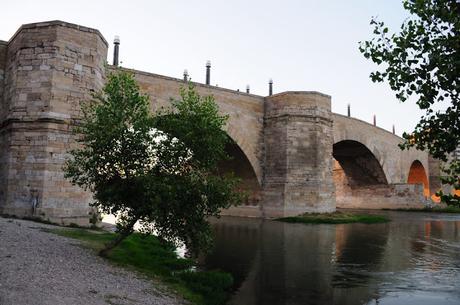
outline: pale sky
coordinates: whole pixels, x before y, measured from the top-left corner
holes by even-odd
[[[21,24],[53,20],[61,20],[98,29],[110,43],[108,61],[112,61],[114,35],[120,35],[120,59],[125,67],[175,77],[182,78],[183,69],[187,69],[193,81],[205,82],[205,61],[212,60],[211,84],[226,88],[244,91],[247,84],[251,86],[251,93],[267,96],[269,77],[274,79],[274,93],[290,90],[303,91],[319,91],[332,96],[332,111],[346,115],[346,105],[350,102],[352,116],[372,123],[372,115],[377,114],[377,125],[390,131],[394,123],[398,134],[412,130],[422,113],[414,103],[399,103],[387,84],[373,84],[367,76],[376,66],[365,59],[358,50],[358,42],[371,37],[370,18],[376,15],[396,31],[408,14],[403,10],[401,0],[318,0],[250,1],[192,0],[144,1],[140,0],[122,1],[83,0],[75,1],[30,0],[12,1],[8,0],[1,3],[2,13],[0,20],[0,40],[9,40]]]

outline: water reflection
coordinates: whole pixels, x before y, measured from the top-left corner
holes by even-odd
[[[247,305],[256,304],[409,304],[460,304],[460,216],[434,216],[416,213],[389,213],[393,219],[392,223],[371,225],[358,224],[336,225],[312,225],[290,224],[263,220],[225,217],[214,222],[216,242],[214,251],[202,260],[206,268],[226,270],[234,275],[236,292],[230,303]]]

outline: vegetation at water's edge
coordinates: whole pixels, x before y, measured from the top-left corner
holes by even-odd
[[[78,135],[78,146],[68,153],[72,156],[67,159],[64,168],[65,177],[73,184],[91,192],[94,198],[91,205],[99,212],[117,215],[117,236],[100,251],[100,256],[106,256],[134,231],[134,224],[139,224],[141,232],[154,234],[172,243],[184,243],[192,254],[197,254],[211,245],[212,235],[208,217],[219,216],[221,210],[240,203],[244,196],[236,191],[240,180],[232,175],[224,175],[215,170],[218,163],[229,158],[225,148],[231,141],[224,129],[229,116],[220,114],[218,105],[212,96],[200,96],[191,82],[181,89],[179,99],[173,99],[168,107],[163,107],[151,113],[149,96],[143,93],[133,74],[122,70],[109,74],[102,90],[93,94],[93,99],[81,103],[82,116],[80,122],[72,131]],[[97,222],[97,212],[90,218]]]
[[[410,208],[390,209],[396,211],[411,212],[423,212],[442,213],[460,213],[460,207],[452,206],[449,206],[445,207],[427,207],[420,209],[414,208]],[[386,210],[391,210],[389,209],[383,209]]]
[[[158,279],[178,294],[194,304],[211,305],[225,304],[229,297],[233,282],[233,278],[230,274],[218,271],[192,271],[193,261],[189,259],[179,258],[175,252],[175,248],[171,245],[162,243],[153,235],[146,236],[138,233],[134,233],[121,242],[122,243],[108,255],[107,259],[116,264],[126,267],[133,268],[153,279]],[[81,229],[51,229],[50,232],[67,237],[82,240],[86,246],[97,251],[103,248],[105,244],[111,241],[115,237],[114,233],[92,231]]]
[[[307,213],[297,216],[279,218],[275,220],[280,221],[291,223],[320,224],[335,224],[358,223],[363,223],[368,224],[389,222],[390,220],[386,217],[382,215],[362,214],[358,214],[338,212],[332,213],[326,213],[322,214],[316,213]]]

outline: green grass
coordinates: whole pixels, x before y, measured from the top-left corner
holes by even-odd
[[[320,224],[336,224],[359,223],[371,224],[378,223],[384,223],[390,221],[388,218],[382,215],[360,214],[338,212],[332,213],[323,213],[325,214],[311,213],[312,214],[306,213],[298,216],[279,218],[275,220],[280,221],[291,223]]]
[[[391,209],[383,209],[386,210],[400,211],[411,212],[424,212],[443,213],[460,213],[460,207],[449,206],[445,207],[431,207],[433,208],[427,207],[419,209],[415,208],[409,208]]]
[[[173,246],[162,244],[155,236],[144,236],[138,233],[134,233],[122,242],[119,246],[112,250],[107,259],[116,264],[124,267],[133,268],[142,273],[155,280],[159,280],[175,292],[194,304],[213,305],[225,304],[229,297],[233,283],[233,279],[230,274],[218,271],[192,271],[191,268],[195,263],[191,260],[178,257]],[[83,241],[84,245],[98,252],[105,244],[115,237],[114,233],[87,230],[81,229],[53,229],[48,231],[59,235],[76,239]]]

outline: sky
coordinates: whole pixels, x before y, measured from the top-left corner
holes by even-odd
[[[377,84],[370,82],[369,73],[378,67],[364,58],[358,49],[359,43],[372,37],[369,21],[373,15],[387,23],[390,28],[397,31],[408,14],[402,7],[401,0],[304,0],[264,1],[182,0],[134,0],[128,1],[84,0],[74,1],[30,0],[12,1],[6,0],[1,5],[3,13],[0,19],[0,40],[9,40],[21,24],[53,20],[61,20],[98,29],[110,44],[108,62],[112,63],[113,39],[115,35],[120,35],[120,58],[122,66],[168,76],[182,78],[183,70],[187,69],[193,81],[205,82],[205,61],[211,60],[211,84],[231,89],[244,91],[249,83],[252,93],[264,96],[268,94],[268,81],[271,77],[274,82],[274,93],[286,91],[318,91],[332,96],[332,112],[346,114],[347,104],[351,104],[351,116],[372,123],[374,113],[377,118],[377,125],[391,131],[393,123],[399,136],[404,131],[411,131],[423,114],[413,102],[399,103],[387,84]]]

